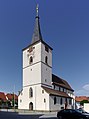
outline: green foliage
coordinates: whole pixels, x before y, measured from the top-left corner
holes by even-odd
[[[81,104],[83,107],[84,103],[89,103],[89,101],[87,100],[83,100],[80,102],[80,106]]]

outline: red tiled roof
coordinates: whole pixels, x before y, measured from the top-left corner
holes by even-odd
[[[45,91],[51,95],[54,95],[64,97],[71,98],[69,95],[64,92],[59,91],[49,88],[42,86],[42,87]]]
[[[6,97],[4,93],[2,92],[0,92],[0,100],[6,101]]]
[[[12,100],[14,96],[14,94],[6,94],[6,97],[9,99],[7,100]],[[15,93],[15,100],[18,100],[18,97]]]
[[[77,102],[80,102],[84,100],[88,100],[89,102],[89,97],[83,96],[76,96],[75,99]]]

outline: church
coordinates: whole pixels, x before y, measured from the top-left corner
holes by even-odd
[[[39,111],[53,111],[60,110],[64,108],[74,108],[74,91],[67,81],[53,74],[52,73],[52,47],[50,46],[43,40],[40,27],[39,15],[38,11],[38,7],[37,5],[36,10],[35,25],[31,43],[26,47],[22,50],[23,59],[23,64],[22,68],[23,74],[22,72],[23,82],[22,89],[18,97],[18,109],[36,110]]]

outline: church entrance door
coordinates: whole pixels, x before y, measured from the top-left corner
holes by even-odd
[[[29,104],[29,110],[32,111],[33,109],[33,103],[31,101]]]

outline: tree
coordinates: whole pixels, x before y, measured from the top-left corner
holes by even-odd
[[[81,104],[83,107],[84,103],[89,103],[89,101],[87,100],[83,100],[80,102],[80,106]]]

